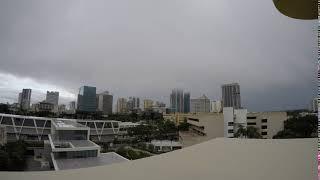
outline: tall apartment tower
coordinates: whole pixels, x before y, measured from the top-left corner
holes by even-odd
[[[179,89],[176,89],[172,90],[172,92],[170,96],[170,106],[171,112],[179,113],[183,113],[184,111],[184,101],[183,90]]]
[[[234,83],[230,84],[226,84],[222,85],[222,95],[223,107],[233,107],[235,109],[240,109],[241,107],[240,87],[238,83]]]
[[[49,103],[53,104],[54,108],[53,110],[56,112],[58,112],[58,106],[59,96],[59,92],[49,91],[47,91],[46,98],[46,102]]]
[[[191,112],[194,113],[199,113],[210,112],[210,100],[204,95],[202,95],[202,96],[196,99],[191,99]]]
[[[129,99],[127,103],[127,107],[129,111],[131,111],[136,110],[140,108],[140,99],[137,97],[129,97]]]
[[[184,113],[189,113],[190,111],[190,94],[191,93],[188,92],[184,93],[184,99],[183,97],[184,105]]]
[[[82,86],[79,90],[78,98],[77,103],[77,110],[83,112],[95,112],[96,110],[96,87],[84,86]]]
[[[22,110],[28,110],[30,109],[31,95],[32,90],[30,89],[23,89],[21,95],[21,102],[20,106]]]
[[[100,112],[101,110],[104,115],[108,115],[112,114],[113,100],[113,95],[112,95],[107,91],[104,92],[99,94],[98,95],[98,109]]]
[[[117,112],[120,113],[127,113],[127,99],[125,98],[118,98],[117,103]]]
[[[69,104],[69,110],[74,111],[76,110],[76,102],[75,101],[71,101]]]
[[[152,109],[153,105],[153,101],[149,99],[146,99],[142,102],[144,102],[144,110],[147,110]]]

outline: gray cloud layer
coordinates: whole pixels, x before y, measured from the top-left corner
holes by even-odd
[[[116,96],[131,96],[150,97],[168,102],[169,95],[172,88],[179,87],[190,91],[193,98],[204,94],[213,99],[220,99],[221,83],[240,82],[243,104],[251,110],[274,110],[305,107],[316,94],[316,21],[302,21],[291,19],[280,14],[274,7],[271,0],[264,1],[246,0],[248,1],[220,0],[213,1],[205,0],[136,0],[110,1],[100,0],[88,1],[84,0],[52,1],[32,0],[28,1],[2,0],[0,4],[0,72],[20,77],[29,77],[40,83],[54,84],[74,93],[83,84],[97,86],[99,90],[109,90]],[[4,91],[0,89],[1,96],[5,96]]]

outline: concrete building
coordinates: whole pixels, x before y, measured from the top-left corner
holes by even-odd
[[[67,109],[66,110],[66,105],[64,104],[62,104],[58,106],[58,112],[61,113],[65,113]]]
[[[129,97],[129,99],[127,103],[128,112],[129,111],[131,111],[132,112],[136,110],[140,109],[140,98],[136,97]]]
[[[105,165],[89,168],[75,169],[64,171],[24,172],[0,172],[0,179],[7,180],[44,180],[83,180],[108,177],[111,180],[127,179],[134,180],[172,180],[193,180],[195,179],[208,180],[216,179],[221,180],[233,180],[237,179],[242,180],[315,180],[318,178],[317,173],[317,139],[272,139],[268,140],[260,139],[241,139],[217,138],[204,143],[155,156],[137,160],[109,165]],[[76,164],[77,160],[72,163]]]
[[[204,95],[196,99],[191,99],[191,107],[190,112],[193,113],[197,113],[210,112],[210,100]]]
[[[172,91],[172,92],[170,96],[170,108],[172,113],[183,113],[184,111],[184,101],[183,90],[179,89],[175,89],[173,90]]]
[[[51,91],[47,91],[46,98],[46,102],[49,103],[53,104],[54,108],[53,109],[54,112],[58,112],[58,108],[59,96],[59,92]]]
[[[233,83],[231,84],[226,84],[222,85],[222,97],[223,107],[232,107],[236,109],[242,108],[241,107],[241,100],[240,91],[240,87],[238,83]]]
[[[218,113],[222,112],[222,102],[220,101],[211,101],[210,104],[210,112]]]
[[[69,110],[71,111],[75,111],[76,109],[76,102],[75,101],[71,101],[69,104]]]
[[[29,110],[30,108],[31,98],[31,94],[32,90],[30,89],[23,89],[21,95],[21,102],[20,106],[22,110]]]
[[[98,111],[101,111],[104,115],[108,115],[112,114],[113,104],[113,95],[112,95],[107,91],[104,92],[99,94],[98,95]]]
[[[241,125],[244,127],[251,126],[255,127],[263,138],[270,139],[280,131],[284,129],[284,123],[288,118],[286,112],[249,112],[245,109],[235,109],[228,107],[230,108],[224,108],[224,113],[207,113],[193,114],[186,116],[187,121],[190,125],[190,131],[195,133],[200,136],[195,142],[199,143],[205,141],[209,139],[220,137],[233,137],[238,129],[239,125]]]
[[[318,104],[319,106],[318,98],[315,98],[311,101],[310,106],[310,111],[314,112],[318,112]]]
[[[23,93],[19,93],[18,97],[18,101],[19,107],[21,106],[22,94]]]
[[[156,152],[169,152],[175,150],[180,149],[182,148],[182,144],[181,143],[177,141],[161,140],[152,140],[150,144],[153,145],[155,153]]]
[[[184,107],[184,113],[189,113],[190,111],[190,102],[191,104],[190,99],[190,94],[191,93],[187,92],[185,93],[184,94],[184,99],[183,97]]]
[[[149,99],[145,99],[144,102],[144,110],[152,110],[153,106],[153,101]]]
[[[96,112],[96,87],[84,86],[82,86],[79,90],[78,98],[77,103],[77,110],[81,112]]]
[[[117,112],[120,113],[126,113],[128,112],[127,105],[127,99],[125,98],[118,98],[117,103]]]
[[[54,108],[56,107],[51,103],[44,101],[42,102],[38,102],[40,103],[35,104],[34,111],[39,112],[45,112],[43,111],[50,112],[55,112]]]

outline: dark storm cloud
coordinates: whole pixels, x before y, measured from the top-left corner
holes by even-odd
[[[0,72],[18,77],[29,77],[39,84],[52,84],[67,92],[77,93],[77,89],[84,84],[97,86],[99,90],[109,90],[116,96],[141,96],[167,101],[172,88],[179,87],[191,91],[193,98],[204,94],[213,99],[220,98],[220,87],[222,83],[236,82],[240,83],[244,105],[251,110],[273,110],[304,107],[315,95],[316,21],[301,21],[288,18],[278,13],[271,1],[258,1],[250,0],[244,1],[220,0],[216,1],[202,0],[195,1],[187,0],[174,1],[170,0],[154,1],[147,0],[101,1],[46,1],[36,0],[26,1],[2,0],[0,6]],[[4,91],[0,89],[1,96],[11,97],[11,95],[4,95]],[[14,89],[3,85],[4,88]]]

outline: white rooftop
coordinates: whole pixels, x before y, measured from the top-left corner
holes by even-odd
[[[111,164],[129,161],[129,160],[121,156],[114,152],[111,152],[107,153],[101,153],[100,156],[96,157],[83,158],[63,159],[56,159],[56,169],[59,170],[75,169],[92,167],[99,166],[109,165]]]

